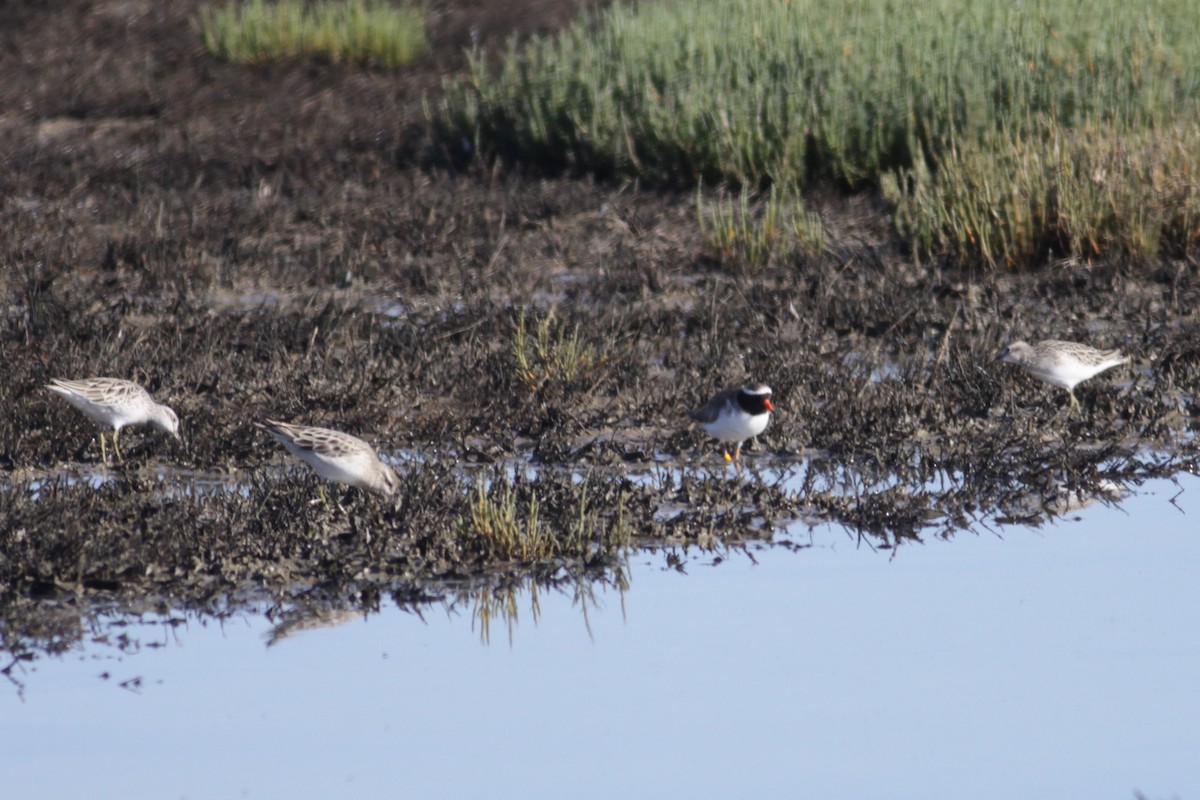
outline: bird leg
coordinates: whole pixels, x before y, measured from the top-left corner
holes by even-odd
[[[102,461],[105,466],[108,466],[108,461],[106,452],[105,441],[105,435],[102,428],[99,433],[99,438],[102,450]]]
[[[123,463],[123,456],[120,450],[118,439],[120,428],[115,428],[112,435],[113,439],[113,445],[119,462]]]

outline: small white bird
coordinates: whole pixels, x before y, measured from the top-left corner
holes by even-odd
[[[119,447],[119,432],[125,426],[149,423],[179,439],[179,419],[170,407],[156,402],[143,387],[131,381],[105,377],[78,380],[65,380],[55,379],[44,387],[59,395],[99,425],[113,428],[112,440],[118,459],[124,461]],[[104,431],[100,431],[103,462],[107,465]]]
[[[398,489],[399,478],[392,468],[380,460],[372,447],[364,441],[351,435],[327,428],[297,425],[268,419],[255,425],[267,431],[295,456],[311,466],[318,475],[327,480],[390,496]],[[324,501],[324,490],[321,486],[320,493]]]
[[[1033,345],[1020,341],[1016,341],[1007,346],[997,355],[996,360],[1018,365],[1034,377],[1068,391],[1071,409],[1080,406],[1072,390],[1076,385],[1110,368],[1129,362],[1129,358],[1117,350],[1102,351],[1084,344],[1057,340],[1042,340]]]
[[[770,414],[774,410],[771,388],[764,384],[755,384],[725,390],[716,394],[701,407],[689,412],[689,417],[698,422],[712,436],[723,443],[735,442],[734,454],[731,458],[728,452],[724,451],[724,458],[740,467],[740,451],[743,442],[762,433],[768,425]]]

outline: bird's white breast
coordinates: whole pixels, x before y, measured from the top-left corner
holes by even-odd
[[[716,439],[723,441],[741,441],[760,435],[765,429],[769,421],[769,414],[765,413],[755,416],[737,408],[723,410],[714,422],[704,424],[705,430]]]

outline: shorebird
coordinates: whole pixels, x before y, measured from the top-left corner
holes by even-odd
[[[740,450],[743,442],[762,433],[768,425],[770,414],[774,409],[771,388],[764,384],[754,384],[724,390],[714,395],[701,407],[689,412],[689,417],[698,422],[712,436],[722,443],[735,442],[733,457],[723,448],[724,458],[740,468]]]
[[[119,433],[122,427],[149,423],[179,439],[179,419],[171,408],[157,402],[140,384],[117,378],[97,377],[79,380],[55,379],[44,387],[65,398],[68,402],[102,427],[112,427],[113,446],[118,459],[124,461],[119,446]],[[108,464],[103,428],[100,433],[103,463]]]
[[[268,419],[254,425],[267,431],[293,455],[305,462],[320,476],[327,480],[390,496],[398,489],[399,478],[393,469],[379,459],[374,449],[364,441],[352,435],[327,428],[297,425]],[[322,485],[319,489],[322,501],[328,505]]]
[[[1084,344],[1057,340],[1043,340],[1031,345],[1023,341],[1016,341],[1007,346],[997,355],[996,360],[1018,365],[1034,377],[1068,391],[1071,409],[1078,407],[1079,403],[1073,392],[1075,386],[1110,368],[1129,362],[1129,358],[1117,350],[1100,350]]]

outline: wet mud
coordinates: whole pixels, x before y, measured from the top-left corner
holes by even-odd
[[[880,545],[1015,522],[1036,523],[1091,501],[1113,502],[1145,479],[1195,471],[1200,335],[1196,263],[1175,261],[1136,270],[1100,260],[1002,274],[912,261],[892,238],[879,197],[829,189],[807,199],[821,214],[830,241],[823,254],[781,253],[760,267],[721,257],[700,233],[693,193],[547,173],[534,165],[464,162],[461,145],[438,134],[425,110],[470,43],[561,26],[583,3],[433,4],[434,53],[410,70],[387,72],[305,65],[250,67],[212,62],[189,25],[195,4],[136,2],[7,3],[0,11],[0,150],[6,157],[0,176],[0,409],[0,631],[14,659],[71,646],[96,610],[192,608],[219,614],[247,598],[272,598],[280,610],[373,608],[385,596],[407,606],[520,582],[619,581],[626,547],[727,547],[772,537],[785,527],[836,522]],[[314,503],[318,479],[251,424],[265,416],[346,430],[371,442],[403,479],[391,499],[331,487],[329,504]],[[182,419],[182,445],[147,427],[123,432],[124,464],[103,467],[94,424],[42,388],[51,378],[98,375],[137,379]],[[1082,411],[1068,414],[1066,395],[992,359],[1009,339],[1066,338],[1124,350],[1134,361],[1078,387]],[[737,474],[685,414],[717,389],[751,379],[771,384],[778,411]],[[481,534],[480,486],[493,511],[507,498],[518,528],[555,539],[534,549]]]

